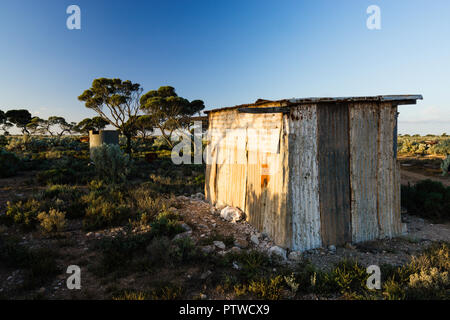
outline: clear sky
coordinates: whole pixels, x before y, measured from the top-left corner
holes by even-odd
[[[450,133],[450,0],[399,0],[391,1],[369,0],[322,1],[206,0],[155,1],[47,0],[1,0],[0,9],[0,109],[27,108],[35,115],[45,118],[52,115],[64,116],[70,122],[96,115],[76,99],[97,77],[118,77],[140,83],[146,91],[168,85],[175,87],[179,95],[187,98],[204,100],[208,109],[252,102],[259,98],[278,99],[297,97],[377,95],[382,94],[423,94],[424,100],[413,106],[400,106],[399,133]],[[66,7],[76,3],[81,9],[81,30],[68,30],[66,26]],[[374,4],[381,8],[381,30],[370,30],[366,27],[367,7]]]

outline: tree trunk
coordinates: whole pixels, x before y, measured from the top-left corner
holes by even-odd
[[[125,134],[126,140],[126,153],[130,155],[131,155],[132,148],[131,147],[131,140],[132,136],[128,134]]]

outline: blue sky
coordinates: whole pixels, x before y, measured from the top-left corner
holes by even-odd
[[[450,57],[450,0],[398,0],[394,1],[362,0],[331,1],[320,0],[274,1],[254,0],[228,1],[210,0],[151,1],[49,0],[38,1],[4,0],[0,5],[0,109],[26,108],[41,117],[60,115],[73,122],[96,115],[76,99],[97,77],[117,77],[140,83],[146,91],[165,85],[174,86],[180,95],[189,99],[203,99],[208,109],[252,102],[259,98],[274,99],[320,96],[348,96],[390,94],[423,94],[424,100],[413,106],[400,106],[399,133],[450,133],[450,101],[449,97]],[[81,9],[81,30],[67,30],[66,25],[66,7],[76,3]],[[381,30],[370,30],[366,28],[367,7],[373,3],[381,8]]]

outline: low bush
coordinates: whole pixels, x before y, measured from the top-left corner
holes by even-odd
[[[383,285],[383,294],[386,299],[430,300],[435,299],[448,299],[448,295],[450,288],[450,279],[449,275],[450,269],[450,246],[446,243],[442,243],[433,245],[420,255],[412,259],[411,263],[402,267],[397,268],[387,281]]]
[[[442,161],[441,166],[442,174],[443,176],[447,176],[450,168],[450,155],[446,155],[448,156]]]
[[[9,225],[14,224],[19,226],[28,231],[33,229],[37,222],[37,217],[39,213],[45,209],[42,203],[34,199],[28,199],[30,200],[12,202],[8,201],[5,215],[1,216],[2,218],[2,222]]]
[[[42,212],[38,214],[37,219],[39,220],[41,229],[44,234],[50,234],[60,232],[65,228],[66,224],[65,213],[59,211],[55,209],[51,209],[47,212]]]
[[[124,182],[127,176],[131,171],[131,166],[132,164],[129,156],[123,153],[118,145],[108,144],[104,144],[101,146],[97,147],[92,150],[92,159],[98,178],[103,180],[108,183],[119,183]]]
[[[57,255],[51,250],[42,248],[40,249],[30,249],[18,243],[17,240],[6,238],[0,235],[0,264],[6,267],[24,269],[25,271],[25,280],[23,286],[26,289],[34,288],[43,284],[49,280],[53,276],[60,272],[56,262]]]
[[[448,221],[450,217],[450,187],[445,187],[442,183],[433,181],[428,179],[417,183],[413,186],[410,185],[406,186],[401,185],[401,198],[402,206],[406,208],[409,213],[423,217],[437,222]]]
[[[86,205],[82,198],[85,193],[78,188],[73,186],[67,185],[51,185],[38,195],[38,199],[44,201],[48,201],[52,207],[60,211],[65,212],[66,218],[71,219],[84,217],[85,213]]]
[[[172,237],[179,233],[184,231],[179,222],[178,221],[178,217],[172,213],[166,211],[162,211],[150,225],[151,227],[151,231],[152,235],[162,237],[160,236]]]
[[[21,160],[13,153],[0,149],[0,178],[9,177],[14,176],[21,167]]]
[[[127,221],[131,217],[131,212],[129,208],[125,204],[119,203],[106,199],[103,197],[95,197],[97,198],[92,198],[87,202],[87,206],[85,211],[85,215],[83,221],[83,228],[86,230],[96,230],[108,227],[111,227],[119,225]]]

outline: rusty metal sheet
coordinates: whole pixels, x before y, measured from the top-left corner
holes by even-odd
[[[318,118],[318,148],[319,182],[321,222],[321,233],[323,245],[339,245],[351,241],[350,193],[349,175],[350,171],[349,166],[349,137],[348,133],[349,125],[348,120],[349,116],[348,111],[348,106],[344,104],[333,105],[327,104],[319,104],[317,112]]]
[[[291,205],[292,225],[292,249],[302,251],[316,248],[321,246],[320,223],[319,186],[319,178],[317,152],[317,105],[305,105],[293,109],[290,116],[289,163],[290,174],[289,187],[289,196]]]
[[[378,168],[378,124],[379,120],[378,105],[371,103],[356,103],[350,105],[350,164],[351,204],[352,238],[354,242],[359,242],[378,238],[379,234],[379,221],[377,209],[377,202],[378,186],[377,182]]]

